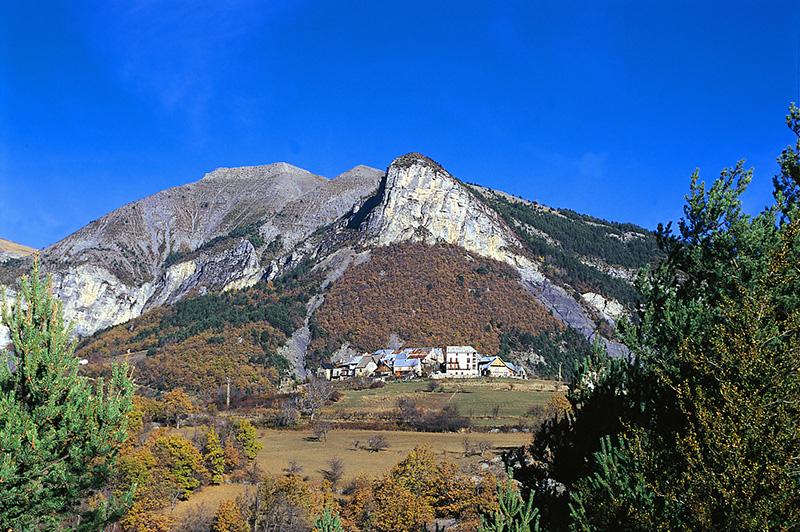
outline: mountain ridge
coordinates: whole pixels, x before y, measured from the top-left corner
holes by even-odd
[[[621,346],[613,340],[613,326],[625,305],[630,280],[610,275],[618,270],[628,276],[631,264],[642,265],[653,247],[647,244],[641,254],[637,241],[652,241],[652,234],[632,226],[607,222],[514,199],[506,193],[461,182],[438,163],[417,152],[397,157],[385,172],[360,164],[330,180],[287,163],[213,170],[198,181],[159,192],[115,210],[41,252],[44,268],[53,274],[55,291],[64,301],[67,316],[77,322],[76,332],[83,337],[131,320],[154,309],[208,293],[237,291],[276,279],[304,263],[338,274],[307,290],[316,300],[308,305],[302,340],[288,357],[292,359],[296,374],[304,373],[306,351],[313,340],[313,314],[324,302],[326,290],[352,265],[354,256],[369,257],[370,250],[409,242],[429,245],[453,245],[470,253],[507,264],[519,274],[519,282],[557,318],[590,340],[601,336],[613,354],[624,354]],[[573,232],[601,245],[563,241]],[[2,277],[7,286],[15,271],[6,267]],[[23,259],[16,272],[26,267]],[[633,235],[626,237],[623,226]]]
[[[0,262],[10,259],[18,259],[26,257],[36,253],[37,249],[27,246],[2,238],[0,238]]]

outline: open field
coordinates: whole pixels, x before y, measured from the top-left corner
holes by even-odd
[[[357,421],[392,418],[395,414],[397,401],[402,397],[414,398],[420,407],[427,409],[441,408],[446,404],[456,404],[461,414],[469,417],[475,427],[496,427],[525,425],[529,422],[525,415],[532,406],[546,404],[555,392],[565,390],[562,383],[547,380],[478,379],[472,380],[440,380],[441,388],[434,392],[427,391],[428,381],[421,380],[388,383],[382,388],[358,390],[343,390],[341,399],[323,410],[322,416],[328,419],[340,421],[352,420]],[[494,409],[498,408],[496,417]]]
[[[386,472],[405,457],[416,446],[428,446],[445,458],[462,467],[477,466],[482,459],[491,459],[502,451],[530,443],[531,434],[525,433],[426,433],[400,431],[334,430],[328,434],[327,441],[317,441],[310,430],[259,430],[259,435],[264,446],[257,456],[258,464],[266,474],[281,475],[292,460],[304,469],[301,474],[313,482],[322,480],[322,471],[328,468],[328,461],[337,456],[344,462],[344,484],[360,475],[376,477]],[[222,501],[236,498],[255,487],[242,484],[224,484],[219,486],[207,486],[196,492],[186,501],[181,501],[165,513],[179,519],[191,512],[214,512]],[[372,435],[382,434],[390,445],[385,451],[375,452],[355,448],[354,442],[358,441],[363,446]],[[483,456],[464,457],[464,441],[466,437],[473,445],[483,441],[491,443],[491,449]],[[182,429],[188,437],[194,428]]]
[[[221,503],[226,500],[234,500],[241,495],[245,494],[255,489],[255,486],[243,484],[223,484],[215,486],[207,486],[193,493],[189,499],[185,501],[180,501],[173,507],[167,509],[164,513],[179,520],[183,518],[190,512],[197,513],[203,512],[208,515],[213,515]]]
[[[334,430],[329,433],[326,441],[315,441],[311,431],[265,430],[259,432],[265,447],[257,457],[258,463],[266,473],[281,474],[293,459],[303,468],[303,474],[311,480],[322,480],[321,471],[327,469],[329,460],[337,456],[343,461],[345,482],[359,475],[377,476],[385,472],[406,456],[414,447],[426,445],[455,463],[464,466],[479,463],[479,456],[464,457],[464,439],[468,438],[472,442],[486,441],[492,444],[491,453],[497,454],[501,451],[528,443],[532,435],[525,433],[427,433],[396,431]],[[358,441],[363,446],[374,434],[382,434],[386,439],[390,447],[378,453],[356,448],[354,442]]]

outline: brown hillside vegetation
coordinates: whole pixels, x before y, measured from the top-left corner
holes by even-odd
[[[486,353],[496,353],[500,347],[500,338],[503,333],[512,330],[534,333],[561,330],[562,326],[519,282],[519,276],[510,266],[471,254],[456,246],[444,245],[430,246],[416,243],[396,245],[375,250],[369,261],[350,268],[330,290],[316,316],[317,333],[312,348],[318,353],[331,350],[347,340],[357,349],[372,350],[385,347],[390,336],[395,333],[408,344],[423,345],[469,344]]]
[[[278,354],[279,349],[295,329],[302,325],[308,293],[307,284],[312,278],[305,265],[302,272],[293,272],[273,284],[261,283],[244,290],[219,294],[209,294],[181,301],[172,306],[155,309],[131,321],[98,333],[84,341],[78,351],[78,356],[89,359],[88,372],[101,373],[107,369],[109,361],[129,356],[137,368],[137,382],[163,391],[179,386],[209,399],[218,393],[229,376],[236,391],[248,394],[259,393],[272,388],[280,373],[289,369],[287,360]]]

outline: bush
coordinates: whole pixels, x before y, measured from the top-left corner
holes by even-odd
[[[222,502],[214,516],[213,523],[212,532],[249,532],[250,528],[246,520],[236,502],[231,500],[227,500]]]
[[[388,448],[389,448],[389,444],[385,437],[381,434],[377,434],[369,438],[367,442],[367,449],[372,452],[379,452]]]

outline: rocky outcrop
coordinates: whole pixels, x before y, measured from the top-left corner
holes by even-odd
[[[599,294],[591,292],[581,294],[582,299],[589,305],[600,313],[603,318],[608,322],[612,324],[625,315],[625,309],[617,300],[609,299]]]
[[[505,262],[519,269],[525,280],[536,281],[543,278],[536,264],[525,256],[522,244],[494,211],[479,200],[462,184],[439,165],[421,154],[412,153],[397,158],[389,167],[385,179],[385,188],[380,204],[370,213],[366,223],[366,230],[371,240],[380,246],[405,241],[416,241],[433,244],[442,242],[457,245],[482,256]]]
[[[82,336],[129,320],[140,315],[153,291],[152,282],[132,287],[120,281],[114,274],[103,268],[94,265],[82,264],[66,273],[56,272],[53,276],[53,284],[54,292],[63,303],[65,318],[74,324],[74,332]]]

